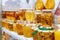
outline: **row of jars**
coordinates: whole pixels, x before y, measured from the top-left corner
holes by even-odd
[[[16,23],[16,19],[17,20],[30,21],[31,22],[35,21],[35,23],[41,23],[42,25],[51,26],[54,20],[54,14],[50,11],[44,11],[42,12],[38,10],[37,11],[31,10],[21,10],[17,12],[11,11],[3,11],[3,15],[2,13],[3,16],[2,17],[10,20],[14,20]]]
[[[24,37],[29,38],[33,37],[33,40],[60,40],[60,31],[55,30],[50,27],[44,27],[40,25],[39,27],[39,24],[31,23],[24,21],[26,22],[18,20],[16,24],[14,21],[13,21],[6,19],[5,18],[2,22],[2,26],[7,29],[11,31],[17,32],[19,35],[24,35]]]

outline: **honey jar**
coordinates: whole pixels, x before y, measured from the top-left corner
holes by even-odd
[[[22,26],[23,21],[18,20],[16,24],[16,28],[17,32],[19,35],[23,35],[23,24]]]
[[[34,10],[26,10],[25,14],[26,20],[31,22],[34,21],[35,17],[34,12]]]

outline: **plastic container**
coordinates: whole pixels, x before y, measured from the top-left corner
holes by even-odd
[[[26,10],[25,14],[26,20],[31,22],[34,21],[34,16],[35,18],[34,14],[34,10]]]

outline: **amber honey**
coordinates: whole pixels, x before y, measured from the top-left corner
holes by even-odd
[[[36,10],[42,10],[44,7],[43,1],[41,0],[37,0],[36,5]]]
[[[9,21],[10,20],[10,16],[9,13],[11,12],[7,11],[6,12],[6,17]]]
[[[33,36],[33,40],[39,40],[39,33],[38,33]]]
[[[10,13],[9,16],[10,14],[10,19],[13,20],[15,20],[15,12],[13,11],[14,12],[10,12]]]
[[[53,30],[49,31],[47,30],[45,31],[44,29],[43,31],[39,31],[39,40],[54,40],[54,31]]]
[[[7,19],[2,21],[2,26],[6,28],[7,30],[8,24],[9,21]]]
[[[13,31],[16,32],[17,32],[16,23],[14,23],[13,26]]]
[[[21,20],[25,20],[25,10],[21,10],[18,12],[19,18]]]
[[[19,35],[23,35],[23,28],[22,21],[18,20],[16,24],[16,27],[14,27],[16,31]]]
[[[2,18],[6,18],[6,12],[4,11],[2,11]]]
[[[13,27],[14,21],[10,20],[8,25],[8,29],[11,31],[13,31]]]

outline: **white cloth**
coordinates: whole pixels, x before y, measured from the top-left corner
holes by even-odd
[[[27,0],[21,0],[20,1],[20,8],[23,9],[34,9],[36,1],[37,0],[28,0],[30,2],[28,3],[27,4]]]

